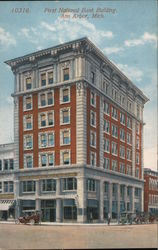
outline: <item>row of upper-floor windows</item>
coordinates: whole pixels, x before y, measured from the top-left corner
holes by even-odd
[[[54,71],[52,70],[48,70],[50,71],[44,71],[40,73],[40,87],[49,86],[51,86],[54,82]],[[31,90],[33,87],[33,77],[31,76],[27,77],[25,77],[25,90]],[[63,76],[62,80],[64,81],[68,81],[70,77],[70,75],[69,68],[64,68],[62,72]]]
[[[13,193],[14,191],[14,182],[12,181],[2,181],[4,182],[0,181],[0,193]]]
[[[129,159],[129,163],[127,165],[123,162],[120,162],[119,165],[119,170],[118,167],[118,162],[117,160],[113,160],[109,158],[111,157],[104,157],[103,160],[103,166],[100,167],[103,167],[105,169],[115,171],[119,171],[119,172],[124,174],[126,173],[128,175],[133,175],[132,170],[132,166],[130,164],[131,159],[130,161]],[[90,151],[90,165],[94,167],[98,166],[97,165],[97,158],[96,160],[97,155],[96,152]],[[135,172],[135,177],[139,178],[140,171],[139,167],[136,167]],[[110,165],[111,163],[111,167],[110,169]]]
[[[50,106],[54,105],[54,90],[50,90],[48,91],[42,92],[38,94],[38,107],[40,108],[48,106]],[[70,101],[70,87],[63,87],[65,88],[60,88],[60,104],[69,103]],[[33,107],[33,100],[32,95],[27,95],[23,97],[23,109],[24,111],[31,110]]]
[[[154,194],[149,194],[149,205],[158,205],[158,195]]]
[[[130,113],[135,113],[135,114],[139,120],[142,116],[142,113],[141,115],[142,110],[140,104],[136,104],[136,111],[134,106],[135,106],[134,102],[121,93],[119,92],[121,91],[114,89],[116,88],[111,88],[109,84],[105,81],[103,81],[102,88],[103,92],[105,92],[105,94],[110,95],[114,101],[116,101],[118,103],[123,107],[127,109],[127,111],[132,112]]]
[[[121,158],[125,158],[125,156],[127,160],[132,160],[132,150],[130,148],[126,148],[126,156],[125,153],[125,146],[121,145],[118,146],[118,143],[117,143],[106,138],[104,138],[103,147],[104,148],[104,152],[108,153],[112,153],[110,154],[117,156],[119,155]],[[140,162],[140,153],[138,152],[136,152],[136,164],[139,164]],[[119,154],[118,152],[119,150]]]
[[[14,160],[12,159],[2,159],[4,160],[0,159],[0,171],[1,171],[13,170],[14,168]]]
[[[56,124],[55,123],[54,111],[45,111],[47,112],[42,112],[38,113],[38,128],[52,127]],[[59,110],[60,114],[60,125],[65,125],[70,124],[70,120],[71,116],[70,108],[63,108]],[[24,131],[28,130],[32,130],[33,128],[33,114],[28,114],[30,115],[24,115],[23,119],[24,127],[23,125]],[[57,110],[56,112],[58,112]]]
[[[55,153],[54,151],[50,151],[48,152],[40,152],[38,156],[39,160],[39,167],[51,167],[55,166]],[[71,163],[71,150],[67,149],[65,149],[60,151],[60,165],[70,165]],[[33,164],[34,159],[33,158],[33,154],[31,153],[27,153],[29,154],[24,154],[24,168],[33,168],[34,162]]]
[[[39,133],[38,138],[38,147],[40,148],[55,147],[55,132],[53,131],[48,131],[50,132],[45,132]],[[70,145],[71,143],[71,130],[69,129],[63,129],[61,130],[60,131],[60,146]],[[24,135],[24,150],[29,150],[33,149],[33,134],[26,134],[28,135]]]
[[[40,191],[43,192],[55,192],[56,190],[57,181],[56,179],[41,179],[38,184],[40,187]],[[59,180],[61,183],[61,189],[62,191],[66,191],[77,190],[77,179],[73,177],[71,179],[71,177],[69,178],[63,178]],[[23,193],[35,192],[36,190],[36,182],[32,180],[28,181],[23,181],[20,183],[22,192]]]

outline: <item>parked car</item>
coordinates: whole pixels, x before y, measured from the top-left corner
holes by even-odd
[[[125,223],[129,224],[132,224],[136,216],[136,214],[135,213],[125,212],[123,213],[121,213],[120,216],[120,223],[123,224],[127,224]]]
[[[21,224],[19,223],[26,224],[31,224],[32,225],[41,223],[40,222],[40,214],[37,212],[34,213],[30,215],[26,215],[18,218],[18,220],[16,220],[16,224]]]

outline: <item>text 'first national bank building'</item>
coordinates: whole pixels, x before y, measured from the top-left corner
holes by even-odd
[[[15,77],[15,86],[13,95],[14,101],[14,193],[14,199],[16,203],[16,217],[26,212],[37,210],[42,212],[42,220],[61,222],[70,221],[87,222],[91,214],[94,221],[103,221],[110,212],[113,219],[117,219],[122,211],[143,211],[144,184],[143,179],[143,108],[148,99],[121,71],[117,69],[89,39],[83,38],[14,59],[5,62],[10,65]]]

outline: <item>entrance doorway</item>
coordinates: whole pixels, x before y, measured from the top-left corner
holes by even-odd
[[[43,222],[52,222],[56,221],[56,201],[54,200],[42,200],[41,203],[42,218],[41,218]]]

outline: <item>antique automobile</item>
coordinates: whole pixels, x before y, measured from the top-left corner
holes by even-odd
[[[32,224],[30,225],[39,224],[40,222],[40,214],[37,212],[34,213],[30,215],[25,215],[21,217],[20,217],[14,222],[17,224],[21,224],[19,223],[26,224]]]
[[[120,218],[120,223],[123,224],[132,224],[134,219],[135,219],[135,216],[137,216],[133,213],[127,212],[123,212],[125,213],[121,213]]]

